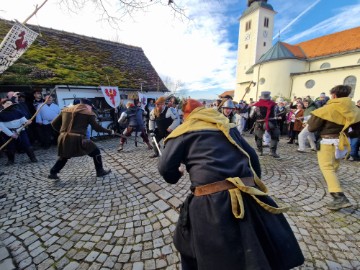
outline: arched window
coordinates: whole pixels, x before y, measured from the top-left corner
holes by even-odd
[[[308,82],[307,80],[305,84],[306,88],[308,88],[309,89],[314,87],[315,83],[315,81],[313,80],[308,80]]]
[[[321,63],[320,69],[324,69],[329,68],[331,67],[330,63],[326,62],[322,64]]]
[[[356,62],[359,64],[360,64],[360,59]]]
[[[259,84],[262,85],[265,83],[265,78],[262,78],[259,80]]]
[[[355,76],[349,76],[344,79],[344,85],[348,85],[349,86],[352,88],[351,95],[350,93],[349,97],[353,98],[356,86],[356,82],[357,80]]]

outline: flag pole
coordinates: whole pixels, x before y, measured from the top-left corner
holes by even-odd
[[[45,5],[48,0],[45,0],[38,8],[38,5],[36,5],[35,10],[29,15],[31,16],[28,16],[22,24],[26,24],[28,20],[30,20],[41,8]]]

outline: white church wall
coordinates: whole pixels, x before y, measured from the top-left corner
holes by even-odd
[[[323,58],[316,60],[311,61],[310,66],[310,70],[308,71],[313,71],[331,68],[334,68],[343,67],[356,65],[360,64],[358,62],[360,58],[360,52],[355,52],[357,53],[353,53],[335,56]]]
[[[324,92],[328,95],[331,88],[337,85],[344,84],[344,79],[350,76],[354,76],[357,82],[354,90],[354,94],[352,98],[355,101],[360,100],[360,66],[357,67],[340,69],[338,70],[332,70],[312,73],[308,74],[304,74],[298,75],[293,76],[293,89],[291,92],[291,97],[295,96],[304,97],[309,95],[313,98],[319,97],[320,93]],[[306,83],[311,80],[315,81],[313,87],[309,88],[306,87]]]
[[[288,98],[292,84],[291,80],[290,73],[302,72],[306,71],[307,65],[305,61],[301,61],[293,59],[288,59],[284,60],[273,61],[269,62],[258,65],[254,68],[253,79],[257,84],[247,97],[249,99],[251,96],[256,101],[260,95],[262,91],[270,91],[273,97],[276,96],[280,96]]]

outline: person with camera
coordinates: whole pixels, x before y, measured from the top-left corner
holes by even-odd
[[[166,97],[159,97],[155,102],[155,108],[150,112],[149,125],[149,129],[150,135],[153,140],[153,144],[154,154],[149,158],[154,158],[159,156],[159,150],[157,149],[158,145],[157,144],[163,139],[169,135],[180,123],[180,119],[175,109],[171,107],[166,106]],[[154,139],[156,142],[155,144]]]

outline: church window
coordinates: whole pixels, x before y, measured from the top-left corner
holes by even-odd
[[[344,79],[344,85],[347,85],[351,87],[352,89],[352,90],[349,96],[350,97],[352,98],[354,95],[357,80],[355,76],[349,76]]]
[[[268,28],[269,26],[269,18],[265,17],[264,20],[264,27]]]
[[[248,44],[246,44],[245,47],[246,50],[248,48]]]
[[[263,43],[264,47],[266,46],[266,42]]]
[[[262,85],[265,83],[265,78],[262,78],[259,80],[259,84]]]
[[[315,83],[315,81],[313,80],[308,80],[308,82],[307,80],[305,84],[306,88],[308,88],[309,89],[314,87]]]
[[[251,29],[251,20],[247,22],[246,21],[245,31],[247,31]]]
[[[330,63],[326,62],[322,64],[321,63],[320,69],[324,69],[329,68],[331,67]]]

